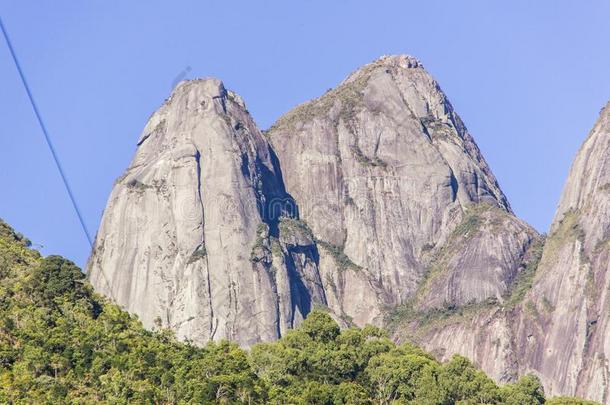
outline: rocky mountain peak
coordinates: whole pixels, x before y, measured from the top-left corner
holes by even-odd
[[[167,100],[166,103],[172,103],[173,101],[181,99],[186,94],[191,94],[191,96],[202,101],[212,99],[229,100],[245,110],[247,109],[243,99],[235,92],[226,89],[223,82],[217,78],[210,77],[208,78],[202,78],[185,80],[178,83]]]
[[[375,281],[368,297],[359,296],[362,306],[353,317],[359,322],[379,322],[383,316],[381,307],[405,304],[412,299],[436,258],[452,240],[456,228],[471,215],[465,214],[474,206],[499,207],[484,215],[505,216],[514,224],[505,237],[489,228],[489,238],[501,241],[506,250],[499,259],[480,252],[490,239],[468,239],[482,244],[462,262],[456,263],[454,269],[462,268],[475,278],[466,283],[458,281],[463,277],[456,274],[442,279],[436,289],[454,291],[441,300],[480,300],[491,296],[500,297],[520,267],[520,259],[537,232],[514,218],[506,198],[472,138],[437,83],[415,58],[407,56],[385,56],[358,69],[338,86],[316,99],[301,105],[281,117],[266,134],[281,162],[287,191],[295,198],[302,218],[310,227],[318,239],[353,262],[351,269],[361,268]],[[482,294],[461,290],[478,279],[489,283]],[[336,280],[348,291],[365,288],[360,285],[351,287],[343,280]],[[482,224],[487,221],[475,219],[473,223]]]
[[[370,73],[376,69],[394,69],[392,70],[405,69],[424,68],[420,61],[412,56],[402,54],[404,55],[384,55],[374,61],[364,65],[349,75],[340,85],[341,85],[357,81],[360,77],[366,77],[370,76]]]
[[[241,98],[229,91],[216,78],[181,82],[167,101],[150,119],[141,135],[135,157],[124,175],[117,180],[109,200],[88,266],[90,280],[95,287],[131,312],[138,314],[148,328],[157,324],[175,329],[179,337],[201,342],[213,339],[232,339],[246,345],[259,340],[276,339],[281,331],[293,326],[310,310],[311,302],[297,301],[304,287],[291,285],[292,272],[308,270],[315,254],[312,239],[302,238],[288,246],[277,243],[275,264],[271,250],[271,234],[277,239],[280,217],[294,215],[290,197],[285,193],[277,160],[247,111]],[[314,287],[306,297],[318,297]],[[287,285],[277,285],[283,279]]]
[[[176,94],[195,92],[201,96],[213,98],[226,97],[227,93],[223,83],[220,79],[212,77],[207,78],[202,78],[185,80],[178,83],[178,84],[173,91],[170,99]]]
[[[608,338],[610,331],[610,296],[608,287],[610,283],[610,197],[610,109],[606,106],[575,157],[536,274],[535,281],[520,314],[523,320],[518,336],[523,341],[525,335],[531,336],[529,350],[523,355],[525,366],[537,371],[549,392],[553,394],[576,395],[604,402],[609,401],[610,389],[608,378],[610,371],[607,360],[610,351]]]
[[[145,126],[132,162],[112,190],[88,265],[90,280],[96,289],[141,318],[146,328],[169,327],[180,337],[201,344],[210,340],[229,339],[245,345],[276,339],[300,323],[314,307],[324,308],[343,326],[373,324],[393,327],[396,338],[415,340],[444,359],[457,352],[469,356],[501,382],[534,370],[541,377],[548,393],[580,395],[607,402],[610,391],[608,360],[610,289],[610,105],[606,107],[575,158],[547,241],[515,215],[475,142],[436,81],[416,58],[404,55],[382,57],[356,70],[335,88],[283,115],[263,136],[240,98],[215,78],[182,81]]]
[[[590,209],[592,206],[610,208],[606,204],[607,198],[605,198],[610,187],[610,158],[608,154],[610,146],[610,101],[600,112],[598,120],[579,150],[574,161],[560,200],[556,215],[556,222],[561,220],[568,212]],[[603,228],[609,224],[597,224],[596,228]],[[551,229],[556,229],[558,223],[554,223]]]
[[[495,299],[501,300],[522,267],[526,252],[537,235],[531,228],[514,217],[506,199],[470,134],[438,85],[417,60],[408,56],[385,56],[357,70],[333,90],[288,112],[263,136],[245,108],[244,101],[215,78],[181,82],[163,106],[149,120],[139,140],[134,160],[113,188],[88,267],[93,286],[139,316],[148,328],[158,323],[176,330],[179,337],[200,341],[228,338],[246,345],[276,338],[300,322],[315,305],[325,307],[344,325],[384,324],[391,307],[417,304],[421,309]]]

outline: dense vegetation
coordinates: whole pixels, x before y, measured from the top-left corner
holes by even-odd
[[[371,327],[342,330],[325,312],[313,311],[298,329],[289,333],[278,342],[261,344],[246,351],[229,342],[211,343],[201,348],[176,341],[169,331],[152,332],[143,329],[139,321],[93,292],[80,271],[72,262],[57,256],[41,257],[38,252],[29,248],[29,242],[0,220],[0,403],[44,403],[173,404],[206,403],[383,404],[395,403],[440,404],[541,404],[546,401],[537,377],[527,375],[516,383],[500,387],[463,357],[455,356],[449,363],[441,364],[428,354],[409,344],[395,346],[380,329]],[[562,399],[555,403],[576,404],[572,399]]]

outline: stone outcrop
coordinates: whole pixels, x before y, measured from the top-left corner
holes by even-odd
[[[531,371],[540,377],[548,395],[573,395],[608,403],[610,394],[608,357],[610,353],[610,299],[609,295],[610,275],[610,197],[610,107],[606,106],[595,126],[579,151],[573,164],[539,262],[529,270],[526,278],[514,286],[512,297],[503,305],[493,304],[459,309],[443,314],[435,314],[427,319],[410,314],[396,330],[396,337],[412,339],[433,350],[443,359],[457,352],[468,356],[499,381],[507,381]]]
[[[136,155],[126,172],[116,183],[109,200],[88,266],[89,278],[96,289],[141,318],[146,327],[171,327],[178,336],[202,343],[211,339],[231,339],[247,345],[257,341],[274,339],[301,320],[315,302],[325,302],[317,269],[318,255],[312,238],[297,227],[281,226],[294,209],[291,198],[285,193],[277,160],[238,96],[226,90],[219,80],[209,79],[181,83],[167,101],[149,120],[138,143]]]
[[[429,282],[433,292],[424,305],[438,306],[481,301],[493,297],[500,300],[521,267],[524,254],[537,235],[533,229],[515,218],[504,195],[474,141],[435,80],[425,71],[420,62],[410,56],[386,56],[357,70],[336,88],[317,99],[301,105],[280,118],[267,134],[280,160],[287,189],[296,200],[301,217],[310,227],[319,241],[323,278],[330,293],[329,305],[333,311],[346,314],[358,324],[383,323],[384,308],[407,303],[433,271],[442,265],[452,267]]]
[[[242,100],[215,79],[184,82],[150,119],[142,134],[134,160],[113,189],[88,267],[92,285],[128,310],[139,315],[146,326],[172,327],[180,337],[198,342],[226,338],[245,344],[276,338],[300,321],[315,304],[326,307],[345,325],[383,324],[389,308],[406,305],[419,296],[422,309],[501,299],[522,268],[526,252],[537,232],[514,217],[507,201],[471,136],[434,80],[416,59],[406,56],[384,57],[357,70],[334,90],[287,113],[263,136],[249,115]]]

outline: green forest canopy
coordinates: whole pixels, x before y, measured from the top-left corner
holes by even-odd
[[[587,401],[565,398],[546,400],[539,380],[533,375],[524,376],[518,382],[500,387],[463,357],[457,356],[442,365],[429,354],[411,344],[395,345],[382,330],[374,327],[340,329],[330,316],[322,311],[313,311],[301,325],[276,342],[257,344],[249,352],[230,342],[209,343],[204,348],[177,341],[169,330],[146,331],[137,319],[95,293],[78,267],[60,256],[43,257],[29,246],[29,242],[0,219],[0,403],[44,403],[173,404],[226,403],[341,404],[591,404]]]

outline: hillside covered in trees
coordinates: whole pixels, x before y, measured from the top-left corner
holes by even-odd
[[[194,403],[385,404],[395,403],[440,404],[588,404],[592,402],[563,398],[547,400],[536,376],[525,376],[516,383],[500,387],[463,357],[457,356],[443,365],[417,347],[407,344],[396,346],[381,329],[371,327],[343,330],[322,310],[313,311],[298,329],[290,332],[277,342],[260,344],[247,351],[230,342],[211,343],[201,348],[178,340],[168,330],[146,331],[138,320],[94,292],[77,266],[60,256],[43,257],[30,247],[29,241],[0,220],[0,403],[16,404],[27,403],[189,404]]]

